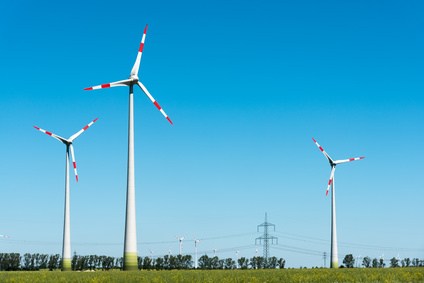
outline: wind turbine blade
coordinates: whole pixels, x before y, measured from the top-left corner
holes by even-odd
[[[74,154],[74,150],[72,145],[71,143],[70,147],[72,159],[74,171],[75,173],[77,183],[78,182],[78,178],[77,173],[76,164]]]
[[[137,83],[139,86],[148,97],[155,105],[165,117],[173,126],[173,124],[172,122],[164,111],[155,100],[144,86],[141,82],[137,82]]]
[[[326,193],[326,197],[328,194],[328,192],[334,176],[335,166],[332,166],[331,174],[330,177],[328,187]]]
[[[11,238],[8,236],[4,235],[0,235],[0,237],[7,238]]]
[[[323,153],[326,157],[330,163],[334,163],[330,156],[324,151],[324,150],[317,142],[314,138],[312,138],[314,142],[315,142],[318,147]]]
[[[147,25],[146,25],[142,39],[137,56],[136,60],[131,72],[131,76],[137,76],[138,74],[140,62],[141,57],[144,45],[145,37],[146,37]]]
[[[83,89],[85,90],[90,90],[106,88],[118,86],[130,86],[132,81],[131,79],[126,79],[128,80],[124,80],[111,83],[95,86],[87,88]]]
[[[348,162],[358,160],[366,158],[364,157],[357,157],[359,158],[354,158],[342,160],[338,160],[333,163],[338,164]]]
[[[188,235],[186,234],[185,236],[180,239],[182,240]]]
[[[66,139],[52,133],[42,129],[35,126],[32,126],[35,128],[40,131],[45,133],[53,137],[54,138],[55,138],[65,144],[69,141],[67,140]]]
[[[92,124],[98,120],[98,118],[97,118],[94,120],[83,128],[83,129],[78,132],[70,137],[69,139],[71,142],[77,138],[80,134],[89,128]]]

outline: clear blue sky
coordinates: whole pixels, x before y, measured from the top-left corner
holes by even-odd
[[[71,248],[79,254],[103,254],[122,257],[123,250],[127,152],[128,88],[120,87],[86,92],[84,88],[128,78],[133,65],[145,25],[149,25],[139,73],[140,79],[174,122],[172,127],[140,90],[135,90],[135,153],[138,250],[145,256],[150,248],[163,256],[171,246],[174,253],[178,252],[178,241],[173,237],[188,234],[190,241],[184,241],[184,253],[194,253],[192,235],[205,240],[198,245],[199,254],[212,254],[211,247],[220,248],[219,257],[236,257],[233,248],[243,249],[239,256],[253,257],[255,249],[256,226],[263,222],[265,211],[275,227],[280,246],[271,248],[271,255],[285,258],[288,266],[322,266],[322,252],[330,252],[330,197],[324,196],[331,168],[311,139],[315,138],[334,160],[365,155],[365,159],[338,166],[336,172],[337,221],[340,261],[345,254],[392,257],[424,257],[423,205],[424,69],[423,3],[419,1],[295,1],[215,1],[211,2],[197,1],[67,1],[8,1],[0,11],[0,89],[1,163],[0,233],[11,237],[0,241],[0,252],[61,253],[64,197],[65,145],[33,129],[34,125],[68,138],[98,116],[98,121],[74,142],[79,179],[78,184],[71,172]]]

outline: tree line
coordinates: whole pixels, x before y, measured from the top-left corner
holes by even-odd
[[[20,270],[29,271],[36,271],[42,269],[46,269],[53,270],[62,268],[62,262],[59,254],[50,255],[37,253],[33,254],[26,253],[22,256],[18,253],[0,253],[0,271],[16,271]],[[215,269],[284,269],[286,261],[282,258],[271,257],[267,260],[263,257],[257,256],[250,258],[241,257],[236,261],[231,258],[220,259],[216,256],[210,257],[205,254],[198,259],[198,269],[210,270]],[[166,256],[154,258],[148,257],[137,257],[138,269],[142,270],[162,270],[185,269],[194,269],[192,255],[164,255]],[[100,255],[77,255],[75,252],[70,263],[73,271],[123,269],[123,258]],[[424,267],[424,261],[417,258],[406,258],[402,259],[394,257],[389,260],[391,268],[402,267]],[[372,259],[367,256],[362,259],[361,265],[366,268],[383,268],[387,266],[383,258],[376,258]],[[353,268],[355,265],[355,257],[351,254],[347,254],[343,260],[343,264],[339,267]]]
[[[18,253],[0,253],[0,271],[16,271],[20,270],[27,271],[36,271],[42,269],[46,269],[53,270],[62,268],[62,261],[59,254],[52,255],[35,253],[34,254],[26,253],[22,256]],[[198,259],[198,269],[205,269],[209,270],[216,269],[246,269],[250,268],[255,269],[272,269],[285,267],[285,260],[282,258],[271,257],[266,260],[262,257],[256,256],[250,259],[243,257],[239,258],[237,262],[231,258],[221,259],[215,256],[211,258],[205,254]],[[148,257],[137,257],[138,269],[153,270],[194,269],[192,255],[164,255],[166,256],[154,258]],[[102,255],[77,255],[75,252],[71,261],[71,267],[73,271],[123,269],[123,257],[114,257]]]
[[[394,257],[389,260],[391,268],[402,267],[424,267],[424,261],[417,258],[412,259],[408,258],[401,259],[397,257]],[[386,265],[383,258],[376,259],[378,258],[371,259],[371,258],[367,256],[362,259],[361,265],[366,268],[384,268]],[[347,254],[343,260],[343,265],[340,267],[353,268],[355,263],[355,259],[352,254]]]

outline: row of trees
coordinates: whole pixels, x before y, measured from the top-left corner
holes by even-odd
[[[283,269],[286,261],[282,258],[278,259],[275,257],[271,257],[266,260],[262,257],[257,256],[250,259],[243,257],[235,261],[231,258],[224,259],[220,259],[217,257],[209,257],[206,255],[204,255],[199,258],[199,269],[233,269],[235,268],[246,269],[250,268],[255,269],[274,269],[278,268]]]
[[[18,253],[0,253],[0,271],[14,271],[18,270],[35,271],[42,269],[56,270],[62,267],[61,259],[59,254],[51,255],[37,253],[33,254],[26,253],[22,256]],[[255,269],[272,269],[285,267],[285,260],[282,258],[270,257],[267,261],[262,257],[254,257],[250,259],[242,257],[236,261],[231,258],[221,259],[217,257],[211,257],[204,255],[198,259],[198,269],[236,269],[234,268],[246,269],[250,268]],[[156,269],[157,270],[188,269],[193,269],[193,260],[191,255],[167,255],[153,259],[154,258],[144,257],[138,257],[138,268],[148,270]],[[116,258],[108,256],[87,255],[85,256],[74,254],[71,261],[72,270],[98,270],[123,269],[123,257]]]
[[[47,269],[52,270],[60,268],[61,264],[60,254],[51,255],[43,254],[32,254],[26,253],[23,257],[18,253],[0,253],[0,271],[31,270]]]
[[[424,265],[424,260],[420,260],[417,258],[412,259],[408,258],[402,259],[394,257],[390,259],[390,267],[394,268],[399,267],[411,267],[409,266],[418,267],[423,267]],[[378,258],[371,259],[371,258],[367,256],[363,258],[362,262],[362,266],[366,268],[384,268],[386,265],[383,258],[376,259]],[[343,267],[351,268],[354,267],[355,261],[355,259],[352,254],[347,254],[349,255],[346,255],[343,261]]]

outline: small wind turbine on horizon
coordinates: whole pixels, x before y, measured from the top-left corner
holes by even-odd
[[[69,149],[71,152],[72,160],[75,174],[77,183],[78,182],[78,178],[75,160],[74,153],[73,145],[72,144],[75,139],[92,125],[99,118],[97,118],[90,123],[81,130],[67,139],[61,137],[50,132],[44,130],[35,126],[34,128],[58,140],[66,145],[66,160],[65,183],[65,204],[64,219],[63,242],[62,257],[63,267],[63,271],[71,271],[71,257],[70,234],[70,210],[69,187]]]
[[[183,247],[182,243],[183,239],[187,236],[187,234],[181,238],[176,237],[178,236],[173,236],[179,240],[179,253],[181,256],[181,252]]]
[[[128,138],[128,154],[127,177],[127,188],[126,211],[124,246],[124,270],[138,270],[137,257],[137,248],[136,225],[135,200],[134,154],[134,123],[133,100],[133,86],[138,85],[141,89],[171,124],[172,122],[163,110],[141,82],[139,81],[138,74],[140,63],[142,53],[147,30],[147,25],[146,25],[135,63],[128,79],[87,88],[83,90],[89,90],[100,89],[118,86],[129,86],[129,115]]]
[[[353,158],[349,159],[333,161],[331,158],[323,149],[317,142],[316,140],[312,138],[315,143],[325,156],[329,162],[331,167],[331,173],[327,189],[326,194],[327,195],[331,185],[332,185],[332,198],[331,205],[332,209],[331,228],[332,229],[331,234],[331,257],[330,261],[331,263],[330,268],[338,268],[338,258],[337,241],[336,222],[335,199],[335,187],[334,174],[336,165],[343,163],[357,160],[365,158],[363,157]]]
[[[212,248],[214,254],[213,257],[216,257],[216,251],[220,250],[221,249],[217,249],[213,248],[213,245]]]
[[[195,235],[192,235],[194,240],[195,246],[195,268],[196,270],[198,266],[197,253],[197,243],[203,240],[198,240],[193,236]]]
[[[172,253],[172,247],[170,247],[168,252],[166,253],[170,256],[174,255]]]
[[[236,269],[239,269],[238,262],[238,254],[243,250],[237,250],[233,249],[236,254]]]
[[[359,267],[360,268],[359,258],[360,259],[361,259],[361,255],[360,255],[358,256],[357,257],[357,269]]]
[[[155,252],[157,251],[152,251],[149,249],[148,249],[150,253],[150,257],[152,261],[152,265],[153,263],[153,257],[152,259],[153,254],[157,253]]]

